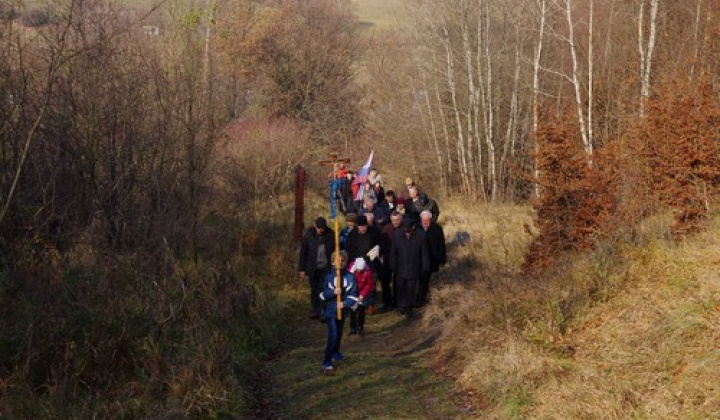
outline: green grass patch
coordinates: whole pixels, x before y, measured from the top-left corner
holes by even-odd
[[[368,316],[365,337],[349,336],[346,329],[341,348],[347,359],[339,364],[334,375],[324,375],[320,368],[324,351],[326,326],[316,321],[303,322],[294,333],[298,338],[294,349],[270,365],[269,369],[278,400],[288,418],[309,420],[324,419],[336,414],[345,419],[462,419],[464,414],[459,410],[451,381],[434,373],[427,361],[434,337],[433,330],[420,328],[418,320],[407,320],[393,313]]]

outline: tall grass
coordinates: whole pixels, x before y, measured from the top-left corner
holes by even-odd
[[[436,346],[436,366],[458,378],[458,386],[471,391],[475,404],[486,418],[611,419],[634,418],[717,418],[720,411],[718,388],[711,385],[713,377],[720,376],[717,341],[720,324],[717,316],[720,286],[714,265],[720,261],[716,220],[707,233],[680,244],[668,240],[672,219],[671,214],[651,217],[633,231],[596,245],[591,253],[568,254],[541,277],[530,278],[520,275],[523,253],[531,239],[530,210],[526,207],[473,207],[452,205],[451,216],[445,219],[446,237],[452,239],[457,231],[470,231],[471,243],[466,247],[453,246],[453,263],[438,276],[431,303],[424,313],[423,322],[443,325],[443,335]]]
[[[285,220],[262,224],[249,220],[208,218],[200,229],[205,247],[198,262],[179,259],[171,249],[109,253],[94,245],[91,238],[63,254],[42,255],[45,251],[35,249],[35,256],[15,270],[0,273],[0,303],[2,318],[0,329],[0,418],[247,418],[252,407],[252,383],[261,360],[280,345],[287,331],[291,295],[277,293],[293,272],[294,249]],[[53,265],[38,264],[50,260],[55,257]],[[240,245],[250,240],[252,247]]]

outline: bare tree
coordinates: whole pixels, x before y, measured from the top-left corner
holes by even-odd
[[[641,87],[639,108],[641,117],[644,117],[647,99],[650,95],[652,68],[657,36],[657,18],[660,0],[639,0],[639,6],[637,23],[638,33],[638,46],[640,57],[640,77]],[[645,8],[649,1],[650,8],[648,28],[646,28],[645,18],[646,16]],[[647,30],[649,32],[647,42],[645,39],[645,34]]]

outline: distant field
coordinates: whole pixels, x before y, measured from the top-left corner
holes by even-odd
[[[404,0],[352,0],[356,7],[357,13],[360,21],[364,23],[369,24],[381,29],[388,28],[396,25],[399,20],[401,20],[403,4]]]
[[[399,20],[401,20],[403,4],[406,0],[351,0],[355,5],[359,19],[362,23],[382,29],[395,26]],[[146,7],[159,1],[149,0],[121,0],[119,3],[132,7]],[[33,9],[42,7],[46,2],[42,0],[22,0],[21,3],[28,9]]]

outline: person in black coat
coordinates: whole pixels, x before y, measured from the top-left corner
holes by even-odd
[[[395,282],[397,282],[397,307],[400,312],[408,317],[412,316],[416,301],[417,288],[421,275],[430,270],[429,254],[423,231],[415,228],[415,222],[408,218],[403,221],[403,228],[395,232],[395,237],[393,238],[390,259],[391,268],[395,273]]]
[[[335,248],[334,235],[334,231],[328,227],[326,219],[322,217],[318,217],[315,221],[314,226],[308,229],[302,237],[299,259],[299,275],[301,280],[307,278],[309,285],[311,310],[309,314],[309,318],[316,319],[322,316],[322,312],[320,296],[324,277],[330,271],[331,263],[331,255]]]
[[[421,306],[427,303],[430,283],[431,275],[439,270],[440,266],[444,265],[447,261],[447,257],[444,233],[443,228],[433,220],[433,215],[429,210],[425,210],[420,213],[421,227],[425,234],[425,241],[428,249],[429,259],[429,270],[421,275],[418,291],[417,305]]]
[[[346,250],[350,261],[354,261],[357,257],[365,258],[368,262],[373,273],[376,277],[380,267],[380,244],[381,240],[379,231],[373,226],[369,225],[368,218],[364,215],[359,215],[356,220],[356,228],[351,231],[348,235],[346,243]]]

